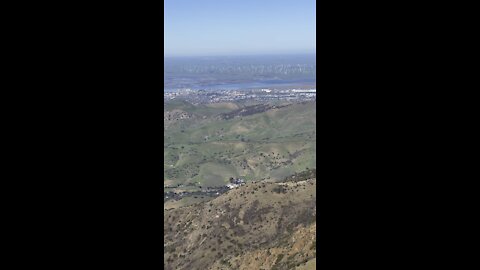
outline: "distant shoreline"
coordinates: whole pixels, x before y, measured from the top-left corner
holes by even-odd
[[[196,87],[173,88],[175,89],[169,88],[164,88],[164,92],[174,92],[182,90],[189,89],[193,91],[244,91],[260,89],[276,89],[280,90],[293,89],[316,89],[316,84],[314,83],[315,84],[287,85],[276,85],[256,87],[244,88],[235,88],[221,87],[221,84],[217,87],[213,88],[204,87],[204,88],[200,87],[194,88]]]
[[[316,82],[315,81],[311,82],[307,82],[297,83],[298,82],[272,84],[257,82],[246,83],[232,84],[220,84],[204,86],[181,87],[171,88],[172,87],[166,88],[164,86],[164,92],[174,92],[183,89],[189,89],[197,91],[201,90],[212,91],[240,91],[244,90],[265,89],[288,89],[295,88],[302,89],[309,88],[307,89],[316,88]]]

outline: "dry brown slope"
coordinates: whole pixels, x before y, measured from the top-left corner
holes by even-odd
[[[315,210],[316,212],[315,178],[303,182],[286,184],[268,183],[254,183],[231,191],[209,202],[168,211],[164,214],[164,243],[166,252],[164,258],[165,269],[293,269],[307,262],[316,257],[315,239],[316,235]]]

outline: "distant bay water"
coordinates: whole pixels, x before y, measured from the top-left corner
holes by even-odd
[[[230,57],[197,57],[165,58],[164,67],[165,72],[164,91],[173,91],[177,89],[183,89],[187,88],[195,90],[237,90],[257,88],[278,88],[300,86],[316,86],[316,63],[315,55],[284,55],[280,56],[252,56]]]

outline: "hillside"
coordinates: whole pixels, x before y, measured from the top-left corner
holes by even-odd
[[[314,269],[316,262],[316,224],[315,220],[316,206],[316,178],[303,181],[279,183],[265,182],[250,183],[232,190],[210,201],[170,210],[164,211],[164,268],[170,270],[193,269],[238,269],[242,270],[259,269]]]
[[[203,186],[221,186],[226,184],[231,177],[241,177],[248,181],[255,180],[264,180],[277,181],[295,173],[315,168],[316,134],[316,113],[315,102],[285,104],[281,105],[222,103],[224,104],[194,105],[178,100],[166,104],[164,114],[165,125],[164,138],[164,182],[168,184],[193,183]]]

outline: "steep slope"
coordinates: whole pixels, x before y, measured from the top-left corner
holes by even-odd
[[[263,182],[253,183],[232,190],[211,201],[172,210],[164,211],[164,244],[165,248],[164,261],[165,269],[294,269],[298,267],[307,267],[316,256],[315,236],[316,224],[315,220],[316,206],[316,196],[315,191],[316,179],[310,179],[305,181],[280,183],[267,183]]]

